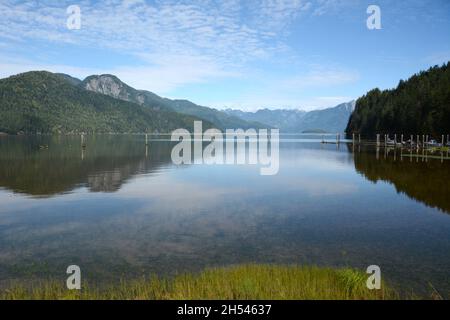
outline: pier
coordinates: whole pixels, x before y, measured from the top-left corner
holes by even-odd
[[[429,158],[443,161],[446,160],[450,160],[450,135],[441,135],[439,141],[434,139],[429,135],[410,135],[409,140],[404,140],[405,134],[383,134],[383,142],[380,134],[376,134],[375,140],[362,140],[360,134],[356,140],[356,134],[352,134],[352,140],[347,142],[353,145],[353,151],[355,146],[359,146],[358,150],[360,151],[362,146],[376,146],[377,160],[379,157],[380,149],[383,148],[385,158],[392,153],[394,154],[394,160],[397,160],[397,156],[399,156],[401,161],[405,158],[409,158],[411,162],[414,159],[427,162]],[[401,140],[397,140],[399,136]]]

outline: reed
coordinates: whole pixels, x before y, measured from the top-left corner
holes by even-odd
[[[229,300],[313,300],[317,299],[334,300],[362,300],[399,299],[398,295],[392,290],[383,285],[381,290],[367,290],[366,285],[367,274],[351,269],[339,269],[297,266],[286,266],[250,264],[221,268],[207,269],[197,274],[184,274],[169,278],[152,277],[133,280],[123,280],[116,284],[104,287],[94,287],[84,283],[81,291],[71,291],[67,290],[64,283],[52,282],[42,282],[29,287],[16,284],[0,290],[0,299],[29,300],[59,300],[63,299],[90,300],[198,300],[212,299]]]

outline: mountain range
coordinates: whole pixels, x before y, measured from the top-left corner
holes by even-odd
[[[130,133],[145,132],[166,133],[178,128],[192,129],[194,120],[203,120],[205,128],[215,127],[219,129],[278,128],[283,132],[319,131],[324,132],[343,132],[354,106],[353,102],[328,109],[308,112],[296,110],[272,110],[264,109],[254,113],[228,109],[223,111],[195,104],[187,100],[174,100],[161,97],[149,91],[134,89],[112,74],[93,75],[81,80],[66,74],[43,71],[31,71],[0,80],[0,132],[13,133]]]
[[[86,90],[110,96],[114,98],[134,103],[145,106],[157,111],[163,110],[164,111],[175,112],[186,115],[193,116],[211,123],[217,128],[223,130],[228,128],[231,129],[240,128],[244,129],[253,128],[260,128],[267,127],[262,124],[250,121],[246,121],[234,116],[212,108],[201,106],[187,100],[173,100],[161,97],[151,92],[143,90],[137,90],[129,86],[113,75],[94,75],[88,77],[83,81],[78,84]]]
[[[20,133],[124,133],[147,132],[167,132],[179,128],[192,128],[193,122],[198,118],[170,111],[162,110],[157,111],[151,108],[134,103],[117,99],[83,89],[80,82],[65,75],[55,74],[44,71],[28,72],[0,80],[0,132],[15,134]],[[211,123],[205,121],[204,127],[212,127]]]
[[[228,109],[224,111],[230,115],[238,117],[246,121],[258,122],[275,128],[279,128],[281,132],[288,133],[343,133],[348,123],[350,117],[355,107],[355,101],[341,104],[335,107],[321,110],[316,110],[308,112],[294,109],[278,109],[276,110],[262,109],[255,112],[246,112],[238,110]]]

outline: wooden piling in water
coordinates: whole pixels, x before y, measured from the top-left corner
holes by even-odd
[[[359,133],[358,138],[358,143],[361,144],[361,136]]]
[[[148,146],[148,135],[146,132],[145,137],[145,145]]]
[[[380,134],[378,134],[376,135],[377,147],[381,146],[380,145]]]
[[[81,146],[82,148],[86,148],[86,142],[85,144],[84,134],[81,134]]]

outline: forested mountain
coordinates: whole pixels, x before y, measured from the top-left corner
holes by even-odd
[[[71,76],[67,74],[61,73],[56,73],[56,75],[61,77],[63,79],[67,81],[73,85],[75,85],[77,86],[81,84],[82,82],[83,81],[79,79]]]
[[[240,128],[244,129],[251,128],[259,128],[266,127],[258,123],[249,122],[212,108],[200,106],[189,101],[185,100],[173,100],[161,97],[151,92],[143,90],[137,90],[124,83],[116,76],[104,74],[106,75],[94,75],[86,78],[81,85],[85,89],[110,96],[119,99],[136,103],[157,110],[175,111],[182,114],[194,116],[213,123],[216,128],[221,129],[227,129]]]
[[[376,88],[357,100],[355,110],[350,119],[346,130],[347,134],[358,133],[367,138],[374,138],[376,134],[396,133],[409,135],[414,134],[427,134],[437,136],[448,133],[450,129],[450,62],[440,67],[436,66],[413,76],[405,81],[401,80],[397,88],[383,91]]]
[[[169,132],[178,128],[192,128],[194,120],[199,120],[197,118],[169,111],[155,111],[150,108],[133,103],[120,100],[104,95],[88,91],[77,85],[76,79],[69,76],[42,71],[21,74],[0,80],[0,131],[14,134],[19,132],[30,133],[44,133],[109,132],[120,133],[143,132]],[[210,127],[211,123],[205,122],[204,127]]]
[[[324,132],[335,133],[344,131],[354,107],[354,101],[342,104],[335,107],[326,109],[307,112],[299,110],[291,110],[287,109],[275,110],[264,109],[253,112],[245,112],[238,110],[225,110],[228,114],[236,116],[247,121],[256,121],[279,129],[285,133],[320,132]]]

